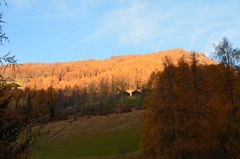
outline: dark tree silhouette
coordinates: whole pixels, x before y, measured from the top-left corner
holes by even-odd
[[[12,100],[13,92],[11,85],[7,84],[3,74],[4,74],[5,68],[13,66],[14,69],[17,62],[15,58],[15,56],[11,56],[9,51],[9,53],[8,53],[3,54],[0,58],[0,63],[1,67],[0,74],[0,159],[10,159],[19,158],[20,155],[25,151],[28,146],[28,139],[23,142],[21,142],[18,140],[21,133],[24,129],[26,125],[24,118],[15,112],[13,112],[8,109],[8,105],[11,101]],[[5,22],[4,22],[2,13],[0,13],[0,45],[2,46],[6,42],[8,42],[8,38],[6,34],[3,30],[2,27]],[[0,5],[6,5],[6,1],[0,1]]]
[[[240,55],[240,49],[238,48],[233,48],[232,44],[227,37],[224,37],[216,46],[214,43],[215,50],[214,54],[217,59],[223,64],[227,65],[228,66],[234,66],[239,65]]]

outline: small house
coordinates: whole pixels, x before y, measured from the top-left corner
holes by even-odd
[[[127,91],[119,91],[118,94],[120,96],[130,96],[130,92],[129,94]]]

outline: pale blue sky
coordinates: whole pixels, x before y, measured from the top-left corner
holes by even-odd
[[[10,39],[10,43],[1,48],[1,52],[10,51],[17,56],[20,62],[45,62],[68,61],[74,60],[107,58],[113,55],[146,53],[173,48],[183,48],[189,50],[203,51],[208,55],[213,49],[212,44],[218,42],[223,36],[227,36],[235,46],[240,46],[240,16],[239,12],[240,4],[240,0],[7,0],[8,7],[1,6],[7,24],[3,28]]]

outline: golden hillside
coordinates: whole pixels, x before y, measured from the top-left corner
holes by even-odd
[[[55,88],[60,88],[71,87],[75,86],[82,87],[88,86],[92,84],[97,85],[104,81],[113,84],[124,85],[124,87],[133,88],[140,86],[145,83],[148,79],[151,73],[156,70],[162,70],[163,66],[163,58],[166,56],[170,57],[174,63],[183,56],[189,57],[191,53],[190,51],[186,51],[182,49],[174,49],[170,50],[162,51],[148,54],[142,54],[119,56],[114,56],[108,59],[98,60],[87,60],[67,62],[47,63],[26,63],[21,65],[17,71],[13,71],[9,69],[6,70],[6,75],[19,80],[23,81],[24,87],[28,86],[32,88],[39,89],[45,89],[52,85]],[[207,57],[202,53],[198,53],[198,59],[200,64],[212,64],[217,63],[211,59]]]

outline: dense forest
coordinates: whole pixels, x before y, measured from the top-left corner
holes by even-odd
[[[71,87],[71,88],[75,86],[83,88],[85,87],[89,87],[89,85],[94,85],[98,86],[102,81],[106,81],[112,85],[110,88],[114,91],[117,91],[114,89],[125,89],[129,88],[134,89],[140,87],[146,83],[149,77],[152,72],[157,70],[161,71],[163,68],[162,61],[165,56],[169,56],[173,61],[176,65],[178,59],[183,56],[188,56],[192,53],[190,51],[186,51],[182,49],[174,49],[148,54],[136,55],[114,56],[109,59],[99,60],[95,60],[77,61],[61,63],[28,63],[19,65],[18,69],[14,70],[7,68],[5,71],[5,77],[10,80],[15,80],[23,87],[29,87],[33,89],[46,89],[51,86],[51,87],[59,89],[63,89],[67,87]],[[207,57],[202,53],[198,53],[197,58],[199,59],[199,63],[204,64],[214,64],[215,62],[211,59]]]
[[[196,58],[196,54],[192,54],[191,62],[186,62],[185,58],[180,58],[177,66],[173,64],[172,60],[167,57],[165,59],[163,72],[153,72],[147,86],[147,93],[144,98],[144,102],[147,109],[144,121],[144,127],[142,131],[142,146],[146,152],[147,158],[172,159],[238,159],[240,156],[240,128],[239,124],[240,118],[240,69],[237,67],[240,54],[239,48],[233,49],[231,45],[227,39],[223,39],[223,41],[215,48],[215,52],[220,63],[216,65],[201,65]]]
[[[26,64],[20,65],[16,71],[7,67],[5,75],[8,83],[16,84],[20,89],[16,88],[12,90],[12,100],[8,105],[9,109],[10,109],[23,114],[27,112],[32,118],[37,118],[49,115],[51,119],[55,118],[64,118],[68,115],[76,113],[80,113],[80,115],[94,115],[98,114],[102,115],[112,113],[123,112],[127,112],[132,110],[141,108],[142,104],[142,97],[145,91],[146,84],[152,71],[160,71],[164,68],[163,61],[165,56],[168,55],[176,65],[179,58],[184,57],[189,62],[191,59],[192,52],[185,51],[182,49],[175,49],[151,54],[139,55],[133,55],[113,57],[111,59],[101,60],[94,60],[64,63],[44,64]],[[197,53],[196,57],[201,64],[215,64],[216,62],[202,54]],[[125,91],[130,90],[134,91],[137,93],[132,96]],[[23,83],[18,83],[20,79]]]

